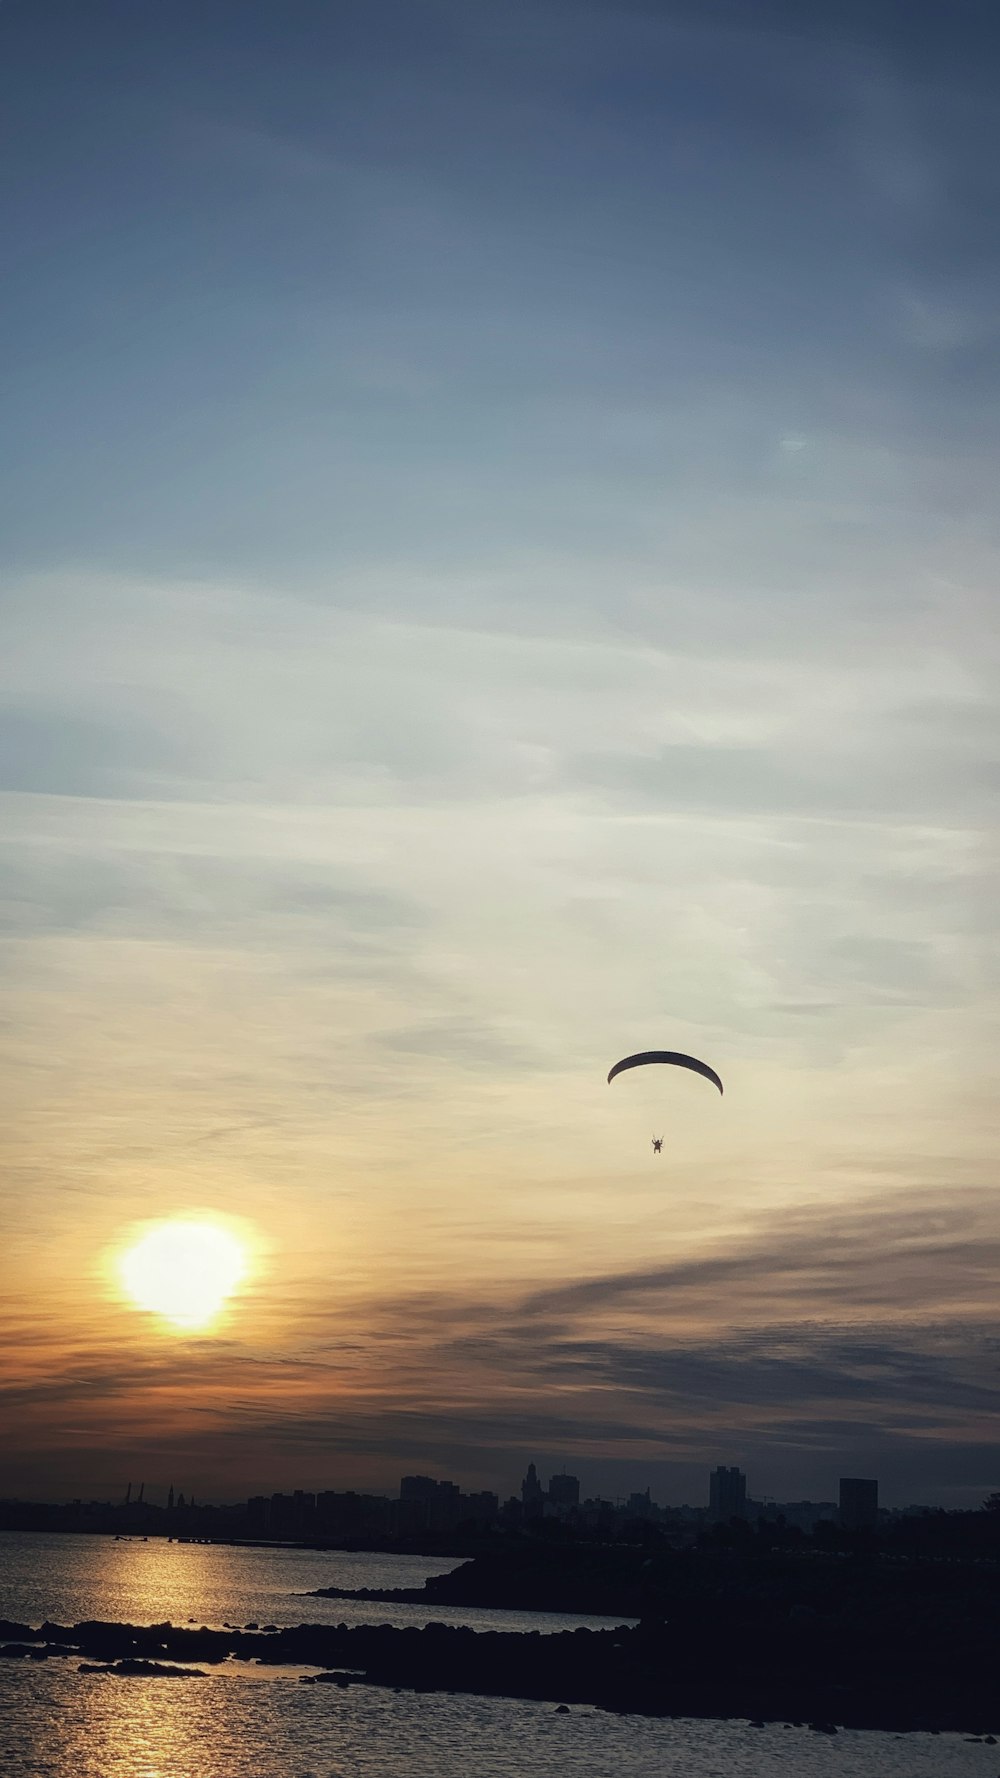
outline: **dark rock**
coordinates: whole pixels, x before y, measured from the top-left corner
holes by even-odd
[[[185,1678],[208,1677],[205,1673],[198,1669],[177,1667],[172,1665],[139,1659],[126,1659],[117,1662],[92,1664],[88,1663],[81,1663],[77,1670],[82,1673],[103,1673],[126,1677],[160,1677]]]

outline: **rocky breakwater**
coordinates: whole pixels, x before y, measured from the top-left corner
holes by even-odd
[[[548,1546],[526,1542],[485,1554],[406,1593],[353,1595],[435,1605],[560,1611],[641,1619],[640,1628],[598,1637],[595,1646],[615,1651],[594,1702],[658,1713],[836,1721],[869,1727],[981,1729],[999,1714],[994,1676],[1000,1664],[1000,1565],[992,1561],[924,1561],[814,1553],[648,1550],[615,1546]],[[562,1657],[556,1645],[549,1656],[536,1639],[539,1672],[556,1670]],[[566,1637],[544,1638],[545,1644],[564,1645]],[[570,1696],[547,1688],[543,1695]]]
[[[420,1588],[350,1590],[334,1587],[313,1589],[306,1597],[352,1598],[372,1602],[554,1612],[636,1619],[662,1605],[663,1589],[658,1569],[639,1551],[611,1546],[552,1547],[536,1543],[516,1543],[479,1555],[447,1573],[429,1578]]]

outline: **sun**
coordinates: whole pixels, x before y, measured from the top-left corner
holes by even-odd
[[[249,1272],[248,1244],[223,1225],[207,1220],[175,1219],[156,1223],[118,1257],[117,1267],[120,1281],[128,1298],[138,1307],[163,1318],[179,1328],[190,1330],[203,1328],[213,1321]]]

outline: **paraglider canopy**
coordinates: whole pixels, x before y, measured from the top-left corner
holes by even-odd
[[[608,1084],[620,1073],[626,1070],[650,1064],[670,1064],[688,1069],[702,1076],[715,1085],[722,1095],[723,1084],[719,1076],[710,1066],[694,1057],[679,1052],[661,1051],[649,1051],[639,1053],[622,1059],[613,1066],[608,1075]]]

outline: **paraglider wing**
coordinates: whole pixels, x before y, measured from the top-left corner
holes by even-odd
[[[723,1084],[719,1076],[710,1066],[694,1057],[679,1052],[659,1051],[650,1051],[635,1054],[616,1063],[608,1075],[609,1085],[617,1074],[629,1069],[650,1064],[668,1064],[683,1067],[699,1074],[716,1086],[722,1095]]]

